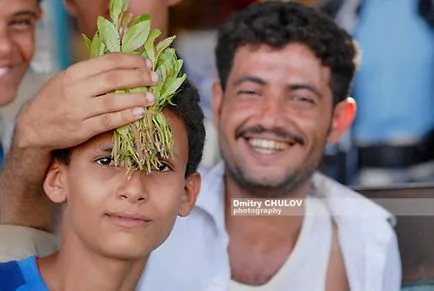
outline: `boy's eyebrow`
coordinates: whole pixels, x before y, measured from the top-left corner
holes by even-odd
[[[111,154],[113,149],[113,145],[111,144],[104,144],[102,145],[97,147],[96,150],[97,151],[106,153],[110,153]]]

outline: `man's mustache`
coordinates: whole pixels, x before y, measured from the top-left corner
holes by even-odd
[[[275,135],[277,137],[281,138],[285,140],[290,140],[301,145],[305,145],[304,139],[298,134],[288,131],[284,129],[280,128],[265,129],[264,127],[260,126],[250,126],[252,127],[247,127],[241,128],[236,131],[236,138],[249,134],[256,134],[271,133]]]

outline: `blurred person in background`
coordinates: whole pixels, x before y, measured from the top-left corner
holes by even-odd
[[[129,123],[141,117],[140,107],[151,105],[154,97],[141,94],[129,94],[121,96],[114,96],[108,93],[115,88],[127,86],[148,86],[153,84],[148,64],[141,57],[126,55],[121,56],[106,56],[80,62],[71,68],[54,76],[18,114],[12,145],[0,177],[0,243],[0,260],[12,260],[34,255],[45,255],[51,253],[57,246],[57,237],[45,231],[53,231],[58,222],[56,210],[43,192],[42,183],[50,162],[51,150],[69,147],[82,142],[97,133]],[[107,16],[109,0],[65,0],[65,4],[71,14],[77,17],[78,26],[90,36],[96,31],[97,15]],[[169,7],[182,0],[130,0],[129,10],[135,15],[151,12],[153,26],[160,29],[167,37],[168,25],[167,18]],[[34,3],[27,11],[33,11],[40,13],[35,0],[19,0],[12,3],[8,0],[1,0],[5,7],[4,12],[21,3]],[[87,82],[91,77],[102,81]],[[99,99],[99,104],[94,103],[96,95]],[[18,24],[24,27],[27,21]],[[114,77],[105,80],[109,75]],[[12,34],[8,30],[6,35]]]
[[[63,0],[66,8],[70,15],[76,19],[79,31],[90,37],[93,36],[97,29],[97,17],[100,16],[107,18],[109,17],[109,8],[110,0]],[[177,4],[183,0],[129,0],[129,4],[128,11],[132,13],[134,17],[146,13],[152,15],[152,28],[158,28],[162,33],[160,38],[167,38],[169,22],[169,7]]]
[[[36,24],[41,16],[40,0],[19,0],[15,1],[5,0],[0,0],[0,107],[8,106],[14,100],[21,82],[29,66],[35,51],[35,38]],[[9,142],[5,140],[7,137],[6,131],[10,128],[0,116],[0,138],[2,141],[0,145],[0,165],[3,165],[3,147],[7,146]]]
[[[434,31],[431,17],[434,13],[432,1],[426,0],[398,0],[392,1],[358,0],[345,1],[339,0],[329,0],[322,3],[322,8],[335,18],[339,24],[353,34],[361,48],[363,61],[356,76],[353,93],[358,102],[358,113],[353,130],[353,139],[358,155],[358,183],[365,186],[389,185],[393,183],[424,182],[434,181],[434,113]]]

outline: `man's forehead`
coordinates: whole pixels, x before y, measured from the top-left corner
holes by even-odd
[[[38,1],[36,0],[0,0],[0,15],[8,15],[23,12],[23,11],[36,12],[38,8]]]
[[[239,47],[235,53],[233,66],[231,71],[232,81],[236,85],[238,79],[244,76],[253,76],[262,78],[265,80],[270,79],[283,78],[287,81],[308,81],[312,83],[320,83],[324,82],[328,84],[330,76],[330,69],[322,65],[321,61],[307,46],[296,43],[292,43],[280,48],[276,48],[266,45],[252,46],[250,45]]]

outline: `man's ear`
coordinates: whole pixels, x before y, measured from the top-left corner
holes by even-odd
[[[330,143],[337,143],[341,137],[347,130],[351,125],[355,117],[357,109],[356,102],[353,98],[349,97],[344,100],[338,103],[335,107],[332,119],[332,122],[330,130],[327,141]]]
[[[48,169],[45,180],[43,184],[44,191],[51,201],[55,203],[64,203],[67,199],[67,189],[65,171],[67,167],[62,164],[60,164],[57,160],[53,160],[50,165],[49,169]]]
[[[223,97],[223,90],[220,82],[217,81],[213,83],[212,92],[212,101],[213,121],[214,125],[217,129],[220,118],[221,109]]]
[[[73,17],[77,17],[78,11],[77,12],[77,7],[74,1],[72,0],[63,0],[64,5],[69,14]]]
[[[178,213],[179,216],[184,217],[188,215],[194,207],[200,191],[201,183],[201,177],[200,173],[196,171],[187,178],[184,190],[184,194],[182,198],[180,207]]]
[[[166,0],[166,2],[168,6],[168,7],[176,5],[180,3],[181,2],[183,1],[181,0]],[[160,1],[162,0],[157,0]]]

